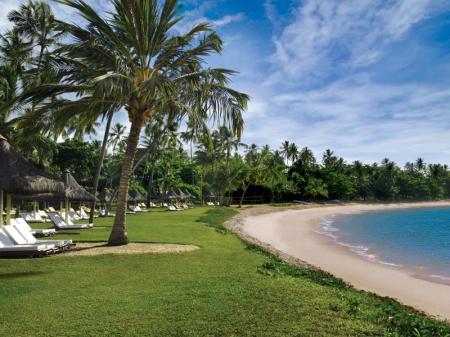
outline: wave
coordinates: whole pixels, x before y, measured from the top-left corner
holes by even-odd
[[[350,251],[370,261],[377,262],[387,266],[400,267],[401,265],[390,262],[384,261],[378,258],[378,257],[375,253],[371,251],[369,247],[361,245],[357,245],[351,244],[347,242],[340,241],[336,234],[333,234],[340,231],[340,229],[334,226],[336,218],[336,215],[332,215],[322,219],[319,231],[315,231],[321,234],[332,238],[335,243],[340,245],[346,248]]]

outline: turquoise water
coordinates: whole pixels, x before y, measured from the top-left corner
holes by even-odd
[[[379,261],[386,264],[413,268],[416,272],[448,282],[450,278],[450,207],[411,209],[369,212],[357,214],[333,217],[325,220],[322,227],[323,231],[332,236],[340,243],[346,246],[354,252],[367,258]]]

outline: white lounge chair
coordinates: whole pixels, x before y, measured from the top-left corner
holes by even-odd
[[[21,234],[18,231],[13,225],[7,225],[2,227],[4,231],[15,245],[35,246],[46,245],[48,249],[52,249],[53,251],[57,251],[58,247],[53,243],[41,243],[33,242],[35,243],[28,242],[28,240]]]
[[[27,222],[34,223],[44,223],[45,221],[38,212],[34,213],[33,212],[29,213],[20,213],[20,217],[24,218]]]
[[[31,228],[25,220],[26,219],[21,218],[17,218],[15,219],[11,219],[11,223],[13,224],[18,223],[22,224],[22,226],[26,227],[33,235],[40,236],[47,236],[52,235],[56,233],[56,230],[54,229],[35,229]]]
[[[170,211],[181,211],[181,210],[177,208],[173,205],[170,205],[166,208]]]
[[[62,250],[67,249],[74,245],[72,241],[73,240],[37,240],[33,235],[29,229],[29,226],[28,226],[22,222],[16,222],[18,221],[14,222],[9,226],[13,226],[20,235],[26,240],[26,244],[43,244],[54,245],[58,248]],[[14,242],[14,237],[13,240]]]
[[[55,251],[55,247],[51,245],[42,244],[34,245],[28,245],[24,244],[20,245],[15,244],[10,237],[3,228],[0,228],[0,256],[5,257],[21,257],[28,256],[26,257],[36,256],[40,256],[49,254]]]
[[[76,224],[70,223],[70,219],[68,225],[64,220],[59,214],[55,212],[55,213],[50,212],[48,214],[54,225],[57,230],[61,230],[82,229],[88,229],[93,227],[93,224]]]
[[[76,213],[79,218],[79,219],[83,220],[87,220],[89,219],[89,215],[85,212],[83,208],[80,208]]]

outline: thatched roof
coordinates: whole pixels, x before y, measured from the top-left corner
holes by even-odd
[[[80,185],[77,182],[70,172],[66,170],[64,173],[64,182],[65,186],[64,197],[70,200],[75,201],[92,201],[97,200],[95,196],[87,191]]]
[[[194,198],[194,197],[190,192],[186,190],[185,192],[184,190],[184,193],[185,197],[189,199],[190,198]]]
[[[168,191],[166,195],[167,195],[169,199],[178,199],[181,197],[174,191]]]
[[[181,199],[186,199],[188,196],[180,189],[178,189],[178,195],[179,195]]]
[[[79,185],[73,176],[67,171],[65,171],[63,176],[65,188],[64,188],[63,192],[57,193],[42,193],[30,195],[14,195],[13,200],[16,201],[53,201],[53,202],[65,200],[66,198],[71,201],[90,202],[94,200],[94,196]]]
[[[26,195],[44,193],[60,193],[64,191],[64,184],[42,170],[36,167],[26,159],[20,155],[15,151],[4,137],[0,134],[0,189],[8,193]]]
[[[139,202],[145,202],[146,200],[146,198],[137,190],[132,190],[129,192],[129,196],[128,201]]]
[[[98,192],[98,196],[97,196],[100,202],[107,203],[111,202],[113,197],[113,194],[106,188],[99,193]]]

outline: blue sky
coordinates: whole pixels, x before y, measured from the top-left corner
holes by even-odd
[[[349,161],[359,159],[368,162],[379,161],[386,156],[402,164],[421,156],[428,162],[450,163],[450,1],[408,0],[184,0],[185,23],[180,29],[186,29],[196,22],[211,21],[224,39],[225,50],[222,56],[210,59],[212,65],[235,69],[240,72],[233,83],[236,88],[247,93],[252,97],[248,111],[245,115],[246,128],[243,141],[247,143],[268,144],[277,149],[284,140],[295,141],[300,147],[309,146],[318,156],[329,147]],[[8,26],[4,15],[18,4],[20,0],[1,0],[3,15],[0,19],[0,30]],[[59,17],[74,20],[74,14],[55,4],[55,11]],[[108,10],[109,0],[93,1],[99,10]],[[124,113],[116,119],[124,122],[127,118]]]

